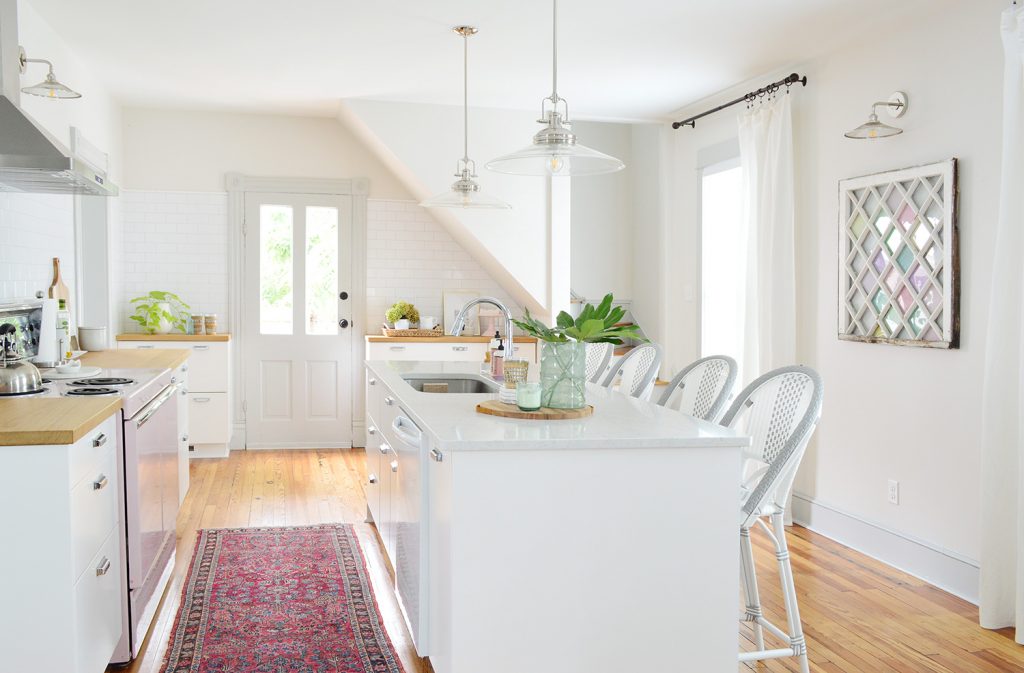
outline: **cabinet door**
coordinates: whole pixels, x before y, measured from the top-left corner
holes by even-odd
[[[94,673],[105,669],[121,636],[122,626],[121,580],[119,540],[116,530],[112,530],[106,540],[91,560],[85,571],[74,586],[75,658],[78,673]]]
[[[198,392],[227,392],[229,388],[230,342],[220,342],[198,343],[187,341],[156,341],[152,342],[126,341],[118,343],[118,347],[124,349],[182,349],[191,351],[189,362],[191,370],[190,383],[192,389]]]
[[[397,461],[385,436],[379,447],[380,459],[379,504],[379,517],[375,517],[378,532],[383,542],[387,556],[394,568],[394,542],[395,538],[394,529],[395,523],[392,493],[394,480],[397,473]]]
[[[426,503],[422,501],[426,494],[422,484],[424,435],[418,426],[400,410],[385,432],[398,464],[398,471],[393,474],[392,490],[393,516],[395,520],[394,562],[397,594],[418,654],[425,657],[427,628],[422,612],[427,603],[425,594],[426,536],[421,534]]]
[[[179,505],[183,502],[190,485],[189,464],[189,428],[188,375],[189,365],[187,361],[178,369],[178,381],[179,389],[177,397],[177,405],[178,421],[177,425],[178,443],[178,491]]]
[[[367,476],[364,485],[364,491],[366,496],[368,509],[375,523],[379,524],[381,511],[380,506],[382,473],[381,472],[382,456],[380,450],[382,436],[372,416],[366,415],[366,431],[367,435],[364,449],[366,458]]]
[[[191,444],[226,444],[229,440],[229,432],[230,428],[228,402],[226,393],[219,393],[197,392],[192,391],[188,393],[189,403],[189,435]]]
[[[369,342],[367,352],[367,360],[428,361],[470,361],[479,362],[483,360],[488,344],[475,342],[457,343],[444,342],[440,343],[408,342]]]

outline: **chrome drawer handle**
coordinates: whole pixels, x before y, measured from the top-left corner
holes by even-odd
[[[391,470],[393,473],[397,473],[399,466],[399,464],[397,460],[395,460],[390,463]]]
[[[186,434],[182,435],[181,440],[183,442],[187,442],[188,440],[188,436],[189,435]]]
[[[192,400],[198,403],[206,403],[211,401],[211,398],[207,397],[197,397]]]
[[[379,450],[381,454],[387,454],[391,449],[391,448],[387,443],[383,442],[379,445]]]
[[[108,478],[104,475],[101,474],[98,479],[93,482],[93,490],[100,490],[108,485]]]
[[[376,428],[373,426],[368,426],[367,431],[368,435],[372,435],[376,434]]]
[[[468,346],[452,346],[452,350],[454,351],[461,352],[468,351]]]
[[[375,385],[377,381],[376,380],[375,378],[370,378],[368,381],[369,385]]]
[[[152,345],[151,345],[141,345],[136,347],[139,349],[152,349],[156,347]]]
[[[405,350],[406,346],[389,346],[390,350],[395,351],[401,351]]]
[[[104,576],[109,572],[111,565],[110,560],[104,556],[102,560],[95,570],[96,576]]]
[[[389,396],[384,398],[384,402],[387,406],[391,406],[395,403],[395,399]]]
[[[173,376],[170,379],[170,383],[173,384],[177,382],[177,377]]]
[[[369,474],[368,480],[370,484],[375,484],[378,482],[378,478],[375,474],[371,473],[372,474]]]
[[[436,449],[431,449],[430,455],[433,460],[437,462],[443,462],[443,453]]]
[[[183,396],[187,396],[188,394],[188,390],[184,388],[181,388],[181,395]]]
[[[92,447],[97,448],[103,446],[107,440],[107,436],[103,433],[101,433],[92,439]]]
[[[188,371],[188,366],[189,365],[185,364],[181,366],[181,370],[183,373]]]
[[[202,351],[209,350],[210,346],[206,345],[197,345],[193,346],[193,350]]]

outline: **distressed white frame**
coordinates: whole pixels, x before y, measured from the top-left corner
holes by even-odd
[[[229,172],[225,177],[228,196],[229,262],[229,295],[231,302],[231,324],[237,326],[236,335],[242,337],[243,314],[245,197],[247,193],[273,192],[278,193],[347,195],[352,197],[352,285],[349,291],[352,307],[349,330],[363,329],[361,323],[366,314],[366,271],[367,203],[370,182],[367,178],[336,179],[254,177]],[[362,364],[365,359],[365,341],[358,332],[351,340],[352,430],[352,446],[365,445],[365,407]],[[245,376],[242,365],[246,346],[244,338],[237,338],[233,354],[233,390],[239,391],[232,403],[234,418],[234,429],[230,449],[245,449],[245,410],[244,406]]]
[[[838,313],[838,337],[843,340],[948,349],[959,347],[959,265],[957,203],[957,158],[939,162],[839,181]],[[908,246],[915,257],[904,272],[896,262],[897,254],[888,254],[886,264],[879,273],[871,263],[877,248],[868,249],[864,246],[870,234],[876,236],[881,247],[894,231],[901,237],[896,253],[912,241],[918,227],[924,227],[929,236],[928,243],[940,251],[941,266],[934,270],[924,260],[926,250],[919,250],[916,243]],[[939,336],[939,340],[914,339],[908,316],[917,307],[928,317],[928,326]],[[903,311],[897,302],[899,292],[890,292],[883,280],[893,271],[900,277],[898,286],[911,288],[912,310]],[[879,206],[889,218],[889,225],[881,234],[875,230],[865,204],[872,194],[879,202]],[[876,287],[885,288],[889,298],[879,312],[871,301],[875,290],[864,292],[862,281],[868,275],[872,276]],[[941,285],[942,299],[934,311],[928,311],[922,295],[936,281]],[[910,281],[910,272],[918,266],[926,270],[930,282],[923,292],[915,289]],[[941,208],[941,227],[938,234],[922,215],[933,202]],[[896,219],[906,203],[917,213],[914,222],[905,232]],[[894,307],[901,323],[892,334],[886,326],[884,316]],[[859,237],[853,230],[853,225],[859,215],[866,225]],[[895,209],[889,209],[888,200],[895,191],[900,201]],[[866,296],[862,307],[852,302],[859,291]],[[921,202],[916,201],[914,195],[920,185],[926,193]],[[864,267],[857,270],[855,263],[859,254],[864,254]],[[937,186],[924,179],[942,179]],[[882,336],[875,334],[877,326],[881,328]],[[910,181],[909,190],[902,186]]]

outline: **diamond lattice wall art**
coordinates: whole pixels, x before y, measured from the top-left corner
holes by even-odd
[[[959,344],[959,261],[957,221],[957,162],[955,158],[943,162],[839,181],[839,339],[940,348],[957,348]]]

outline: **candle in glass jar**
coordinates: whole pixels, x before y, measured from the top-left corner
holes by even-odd
[[[536,382],[519,382],[516,387],[516,398],[518,409],[525,411],[534,411],[540,408],[541,404],[541,385]]]

